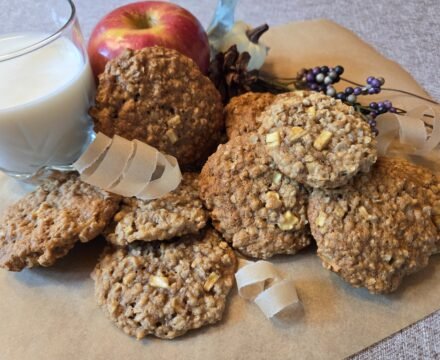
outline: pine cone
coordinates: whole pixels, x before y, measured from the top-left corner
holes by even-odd
[[[224,104],[227,104],[231,98],[245,93],[251,91],[253,85],[257,83],[259,74],[257,70],[248,71],[247,69],[250,58],[250,54],[247,52],[239,53],[236,46],[232,45],[226,52],[217,54],[210,64],[209,71],[209,77],[220,93]]]

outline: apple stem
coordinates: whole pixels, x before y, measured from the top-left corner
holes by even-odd
[[[262,25],[257,27],[253,29],[247,30],[246,33],[247,36],[252,43],[257,44],[260,38],[269,28],[268,24],[264,24]]]

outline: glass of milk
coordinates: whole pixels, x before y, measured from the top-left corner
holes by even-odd
[[[87,114],[89,106],[93,98],[95,85],[73,3],[69,0],[0,0],[0,89],[0,170],[19,179],[34,178],[40,169],[49,168],[70,170],[72,164],[81,154],[94,137],[93,125]]]

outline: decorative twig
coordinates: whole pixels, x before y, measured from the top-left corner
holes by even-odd
[[[402,93],[407,95],[412,96],[431,103],[438,105],[440,105],[440,103],[436,101],[410,92],[403,90],[391,88],[383,88],[382,86],[381,90],[384,91],[389,91]],[[362,84],[357,83],[348,79],[341,77],[340,79],[351,84],[358,86],[362,86]]]

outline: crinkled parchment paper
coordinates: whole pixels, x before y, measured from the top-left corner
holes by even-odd
[[[416,321],[440,308],[440,256],[433,257],[427,269],[406,279],[398,292],[388,296],[375,296],[362,289],[351,288],[335,275],[323,269],[312,248],[293,257],[282,257],[274,260],[278,268],[288,278],[295,280],[298,294],[303,304],[303,310],[292,322],[274,323],[266,319],[257,306],[239,297],[234,290],[224,320],[220,324],[197,331],[172,341],[149,339],[138,341],[125,335],[108,321],[94,302],[93,283],[89,276],[103,244],[102,239],[91,243],[79,245],[64,259],[51,268],[26,270],[20,273],[0,272],[0,356],[1,360],[104,359],[188,359],[192,360],[221,359],[333,359],[348,356]],[[362,82],[369,75],[384,76],[389,86],[398,87],[425,95],[412,78],[397,65],[384,58],[350,32],[328,21],[318,21],[291,24],[272,29],[263,40],[272,47],[269,64],[279,75],[293,75],[302,66],[344,64],[348,78]],[[2,175],[0,179],[0,204],[2,208],[26,191]]]

